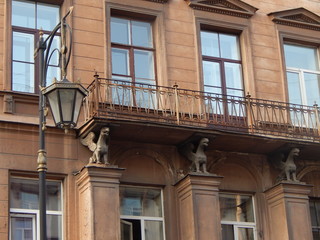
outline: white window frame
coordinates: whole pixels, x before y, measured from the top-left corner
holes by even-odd
[[[139,220],[141,223],[141,240],[145,240],[145,221],[153,221],[162,222],[163,230],[163,240],[166,240],[165,231],[164,211],[163,198],[163,189],[155,187],[156,188],[151,187],[137,186],[123,185],[120,187],[131,188],[152,189],[155,189],[160,190],[161,194],[161,203],[162,217],[154,217],[142,216],[124,215],[120,215],[120,220],[126,221],[127,219],[134,220]]]
[[[39,239],[39,236],[36,236],[37,230],[36,226],[37,226],[39,220],[36,218],[38,218],[36,214],[34,213],[10,213],[10,227],[9,232],[10,230],[9,237],[10,235],[9,239],[12,239],[12,235],[11,237],[12,231],[11,218],[14,217],[18,217],[24,218],[24,217],[28,218],[32,218],[32,229],[33,235],[32,233],[33,238],[32,239],[34,240]]]
[[[305,81],[304,77],[304,73],[308,73],[320,75],[320,71],[315,71],[303,69],[298,68],[286,67],[286,72],[295,73],[299,75],[299,79],[300,91],[302,101],[301,105],[308,105],[307,102],[307,95]],[[320,105],[320,102],[316,104]]]
[[[10,236],[9,240],[13,240],[15,239],[11,239],[11,216],[35,216],[35,229],[34,240],[36,240],[40,239],[40,211],[36,209],[11,208],[10,206]],[[48,180],[46,181],[54,182],[58,182],[60,183],[61,195],[60,197],[61,201],[61,211],[46,210],[46,214],[49,215],[54,215],[61,216],[61,232],[62,232],[61,236],[61,240],[64,240],[64,218],[63,214],[64,210],[63,198],[64,200],[63,191],[63,186],[62,181],[54,180]],[[19,179],[34,180],[38,181],[39,180],[34,178],[30,178],[18,177],[15,176],[11,178],[14,178]]]
[[[225,221],[221,220],[221,225],[231,225],[233,226],[234,236],[234,240],[237,240],[239,235],[239,233],[238,229],[241,228],[248,228],[253,229],[254,240],[255,240],[259,239],[257,237],[256,218],[255,207],[255,200],[254,195],[248,194],[237,193],[221,192],[221,194],[228,195],[229,195],[250,196],[252,200],[253,216],[254,222],[247,222],[229,221]]]

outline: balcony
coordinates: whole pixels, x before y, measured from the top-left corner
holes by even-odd
[[[88,87],[89,94],[85,100],[84,109],[86,122],[96,120],[108,122],[117,121],[148,124],[160,126],[172,127],[176,129],[182,128],[205,131],[213,131],[232,133],[253,136],[264,136],[269,138],[273,138],[316,143],[320,141],[319,131],[320,123],[318,105],[306,106],[253,98],[248,95],[245,97],[228,96],[204,92],[185,89],[181,89],[177,86],[171,87],[167,87],[144,84],[138,84],[132,85],[127,81],[105,79],[97,77]]]

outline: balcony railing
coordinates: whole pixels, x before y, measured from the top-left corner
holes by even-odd
[[[244,97],[229,96],[185,89],[181,89],[177,86],[171,87],[167,87],[136,83],[133,86],[129,81],[113,80],[100,78],[96,75],[94,82],[88,87],[89,93],[85,100],[85,119],[88,120],[93,117],[125,120],[145,122],[179,126],[196,127],[210,129],[224,130],[259,135],[290,138],[295,139],[320,142],[319,130],[320,126],[319,113],[319,109],[317,105],[311,106],[306,106],[253,98],[248,95]]]

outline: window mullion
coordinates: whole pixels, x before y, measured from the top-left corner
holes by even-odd
[[[300,91],[301,91],[302,103],[304,105],[308,105],[307,100],[306,84],[305,83],[304,74],[303,70],[300,69],[299,72],[299,80],[301,88]]]

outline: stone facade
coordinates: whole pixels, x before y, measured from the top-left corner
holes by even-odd
[[[162,191],[164,234],[166,240],[222,240],[219,195],[227,193],[253,196],[254,224],[248,228],[253,229],[255,240],[312,240],[312,226],[308,199],[320,200],[320,186],[319,137],[309,138],[307,127],[301,127],[302,135],[288,137],[297,130],[289,128],[287,136],[270,132],[262,134],[245,129],[231,127],[221,128],[211,128],[206,124],[188,126],[183,123],[165,123],[153,120],[155,111],[151,113],[149,119],[132,119],[123,115],[108,115],[89,118],[84,117],[86,109],[79,119],[78,128],[65,133],[55,127],[50,113],[47,120],[46,141],[48,164],[47,178],[61,181],[63,194],[63,240],[108,239],[120,240],[120,186],[132,186],[158,188]],[[126,17],[149,16],[152,21],[157,85],[168,87],[176,85],[181,89],[203,91],[203,75],[200,32],[203,27],[238,35],[240,42],[244,91],[253,98],[269,101],[289,102],[283,43],[289,39],[303,45],[307,43],[317,47],[319,65],[320,19],[320,5],[318,0],[224,0],[218,1],[172,0],[153,1],[143,0],[60,0],[62,13],[73,4],[74,11],[68,20],[73,30],[73,50],[67,77],[88,87],[94,79],[94,73],[104,78],[112,78],[110,31],[110,17],[115,14],[123,13]],[[11,91],[12,57],[11,1],[0,0],[0,239],[10,239],[10,179],[14,177],[37,178],[38,124],[38,95]],[[92,152],[80,143],[79,139],[92,131],[98,133],[103,126],[110,127],[109,166],[88,165]],[[211,142],[206,150],[208,174],[189,173],[190,162],[179,151],[179,147],[187,141],[196,143],[200,136],[209,138]],[[298,182],[276,181],[280,171],[269,160],[278,152],[286,154],[293,146],[300,149],[300,156],[295,160]],[[250,113],[240,118],[250,121]],[[101,96],[108,92],[103,88]]]

